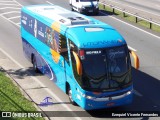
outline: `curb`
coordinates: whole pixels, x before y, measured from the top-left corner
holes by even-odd
[[[10,80],[11,78],[12,83],[19,88],[20,91],[25,98],[31,102],[32,102],[32,103],[37,110],[43,112],[41,113],[45,114],[45,116],[46,116],[48,117],[42,117],[46,120],[50,120],[50,119],[45,113],[42,109],[38,106],[37,105],[33,100],[26,92],[14,79],[4,68],[0,66],[0,72],[1,72],[5,73],[5,77],[6,75]]]

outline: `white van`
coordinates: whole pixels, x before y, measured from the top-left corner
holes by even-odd
[[[71,7],[71,10],[74,11],[74,10],[80,13],[91,13],[98,14],[99,12],[98,1],[100,0],[70,0],[69,3]]]

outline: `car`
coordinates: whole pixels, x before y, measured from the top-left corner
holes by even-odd
[[[98,4],[99,0],[70,0],[69,3],[71,7],[72,12],[73,11],[76,11],[83,14],[92,13],[96,15],[98,15],[99,11],[99,5]]]

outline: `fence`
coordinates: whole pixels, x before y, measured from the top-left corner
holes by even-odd
[[[160,26],[160,23],[159,23],[155,21],[153,21],[153,18],[146,18],[139,15],[140,14],[136,12],[134,13],[133,13],[124,8],[119,7],[112,4],[107,3],[106,1],[102,1],[101,3],[101,1],[98,3],[102,4],[104,9],[107,7],[105,6],[107,6],[113,9],[113,13],[115,13],[115,10],[121,11],[122,12],[124,17],[126,16],[126,14],[130,15],[135,17],[137,19],[135,20],[137,24],[138,20],[139,19],[144,20],[148,22],[149,22],[149,28],[152,29],[152,24],[154,24],[158,26]]]

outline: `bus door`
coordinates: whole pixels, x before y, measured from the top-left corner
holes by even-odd
[[[60,35],[60,45],[59,49],[60,57],[59,65],[60,71],[59,70],[60,74],[60,78],[59,76],[60,81],[59,79],[62,88],[64,92],[65,90],[65,84],[67,79],[67,75],[68,75],[70,70],[69,61],[69,57],[67,45],[67,40],[64,36]]]

